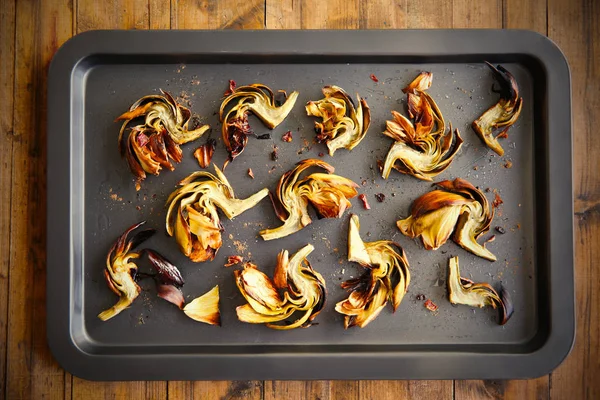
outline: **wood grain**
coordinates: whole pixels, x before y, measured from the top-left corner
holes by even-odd
[[[551,376],[551,398],[595,399],[600,398],[600,320],[600,276],[598,272],[598,261],[600,257],[600,184],[598,165],[600,161],[600,143],[595,132],[600,121],[600,32],[598,25],[600,18],[600,4],[596,1],[571,2],[550,0],[548,4],[548,35],[559,45],[569,61],[572,73],[572,100],[574,141],[575,227],[577,322],[575,347],[568,358]]]
[[[265,4],[263,0],[225,0],[221,1],[215,0],[182,0],[173,2],[173,9],[172,28],[177,29],[263,29],[265,25]]]
[[[12,171],[13,167],[12,160],[13,141],[14,137],[13,120],[14,71],[15,51],[14,46],[16,13],[14,0],[0,0],[0,61],[0,112],[0,188],[4,189],[0,191],[0,232],[10,232],[11,218],[11,203]],[[7,349],[8,307],[8,285],[9,279],[11,238],[9,234],[0,235],[0,396],[5,394],[6,361]]]
[[[595,131],[600,122],[600,4],[592,0],[571,1],[567,0],[456,0],[444,2],[433,0],[320,1],[314,0],[106,0],[0,0],[0,189],[0,230],[7,233],[0,239],[0,398],[58,398],[189,399],[234,398],[269,399],[287,398],[330,399],[451,399],[515,398],[590,399],[600,398],[600,309],[600,277],[593,268],[600,256],[600,180],[598,171],[600,144]],[[565,53],[572,69],[576,216],[577,339],[573,352],[551,376],[527,381],[457,381],[454,386],[451,381],[397,381],[233,382],[90,382],[71,377],[54,362],[45,343],[45,126],[46,72],[49,60],[57,48],[75,32],[97,29],[265,29],[361,28],[368,29],[406,28],[484,28],[497,27],[530,29],[549,35]]]
[[[16,11],[14,43],[15,59],[14,80],[11,196],[10,206],[11,212],[9,261],[10,271],[8,290],[8,319],[6,363],[6,398],[18,398],[63,397],[65,373],[52,358],[46,343],[45,304],[45,235],[46,207],[45,198],[46,86],[47,69],[54,53],[62,43],[72,35],[71,1],[65,0],[52,2],[20,1],[16,4]]]

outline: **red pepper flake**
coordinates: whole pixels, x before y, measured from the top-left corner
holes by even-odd
[[[378,78],[373,74],[371,74],[370,77],[371,80],[375,82],[379,82]]]
[[[488,238],[485,242],[487,243],[495,241],[496,237],[496,235],[492,235],[492,236]]]
[[[512,168],[513,164],[509,159],[504,165],[505,168],[508,169]]]
[[[226,92],[225,90],[224,96],[228,96],[234,93],[236,89],[236,82],[233,80],[229,80],[229,88]]]
[[[254,179],[254,175],[252,169],[250,168],[248,168],[248,172],[247,172],[249,176],[253,179]]]
[[[243,257],[241,256],[236,255],[234,256],[228,256],[226,265],[225,263],[224,266],[227,267],[228,267],[239,264],[239,263],[243,262]]]
[[[318,155],[319,157],[323,157],[324,155],[324,153],[323,152],[319,152]]]
[[[378,202],[383,202],[385,199],[385,195],[383,193],[379,193],[375,195],[376,198]]]
[[[427,308],[429,311],[434,312],[438,310],[438,306],[432,301],[433,300],[427,299],[424,304],[425,308]]]
[[[363,206],[366,210],[370,210],[371,208],[369,204],[365,195],[366,194],[360,194],[359,196],[359,200],[362,202]]]
[[[503,204],[503,200],[502,199],[498,193],[495,193],[495,197],[493,202],[492,205],[495,208],[499,207],[499,205]]]
[[[292,142],[293,138],[292,137],[292,133],[291,131],[287,131],[282,137],[282,140],[285,142]]]

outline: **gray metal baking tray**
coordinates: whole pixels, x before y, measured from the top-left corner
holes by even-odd
[[[92,31],[74,37],[57,52],[50,68],[48,94],[48,205],[47,298],[48,342],[56,359],[72,374],[94,380],[272,379],[527,378],[549,373],[568,353],[574,340],[574,313],[570,79],[568,65],[560,50],[545,37],[526,31],[472,30],[406,31],[256,31],[234,32],[184,31]],[[184,146],[184,161],[172,171],[148,178],[137,193],[127,166],[117,152],[118,123],[112,121],[139,97],[163,89],[177,97],[212,127],[211,136],[219,141],[214,161],[221,166],[225,158],[216,112],[229,78],[241,84],[260,82],[274,89],[299,90],[300,98],[284,123],[273,131],[271,140],[250,139],[246,150],[225,171],[238,195],[245,196],[263,187],[273,188],[280,175],[300,160],[326,153],[325,146],[313,143],[313,119],[306,116],[303,106],[307,100],[321,98],[321,86],[333,83],[365,97],[372,110],[372,125],[366,138],[354,151],[339,150],[334,157],[323,156],[340,174],[359,182],[373,209],[365,211],[356,198],[351,211],[360,215],[364,240],[393,239],[406,250],[413,278],[407,295],[395,315],[388,308],[367,328],[343,330],[342,317],[334,311],[334,305],[346,295],[338,284],[360,272],[360,266],[345,261],[348,214],[338,220],[317,220],[303,231],[283,239],[263,243],[256,235],[261,226],[278,225],[268,199],[234,220],[224,222],[224,245],[213,262],[193,264],[177,251],[175,241],[164,234],[165,200],[179,180],[199,168],[190,153],[207,138]],[[376,160],[384,158],[391,141],[380,134],[391,110],[406,111],[402,88],[424,69],[435,74],[431,93],[447,120],[460,129],[466,143],[450,168],[438,180],[462,177],[482,188],[497,189],[505,202],[492,225],[506,228],[489,246],[499,259],[493,263],[476,257],[450,242],[437,251],[425,251],[420,243],[402,236],[393,224],[407,214],[412,200],[430,190],[430,184],[394,172],[386,182],[378,176]],[[317,326],[285,332],[237,322],[234,308],[244,302],[234,285],[232,269],[223,267],[226,256],[240,254],[252,259],[264,271],[272,274],[277,254],[282,248],[294,252],[309,242],[317,248],[308,258],[326,280],[329,296]],[[140,282],[144,290],[133,306],[106,323],[95,316],[116,300],[102,279],[105,255],[123,229],[142,219],[160,231],[147,244],[176,263],[187,281],[183,292],[191,299],[219,283],[221,293],[222,328],[193,322],[172,305],[156,297],[152,282]],[[491,90],[493,79],[483,60],[503,64],[517,77],[524,100],[524,111],[504,142],[505,157],[498,157],[484,147],[469,124],[498,98]],[[493,311],[451,306],[446,299],[445,276],[450,255],[460,256],[462,273],[477,281],[503,282],[514,298],[515,314],[506,326],[498,326]],[[439,305],[438,313],[429,312],[414,298],[421,293]],[[258,120],[250,120],[257,135],[268,131]],[[269,159],[273,144],[280,148],[279,161]],[[284,143],[280,136],[290,129],[294,142]],[[374,200],[376,192],[387,195],[383,204]],[[257,179],[247,177],[247,168],[252,168]]]

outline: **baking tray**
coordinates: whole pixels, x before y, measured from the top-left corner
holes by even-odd
[[[234,32],[186,31],[96,31],[80,34],[69,41],[56,53],[49,72],[48,115],[48,263],[47,298],[48,342],[56,359],[72,374],[94,380],[271,379],[527,378],[549,373],[568,353],[574,340],[574,314],[570,78],[567,62],[558,48],[545,37],[526,31],[472,30],[408,31],[256,31]],[[272,132],[272,140],[250,139],[245,152],[225,169],[227,175],[240,198],[266,187],[273,189],[279,176],[300,160],[327,153],[323,145],[313,144],[313,119],[305,115],[303,103],[321,98],[321,86],[333,83],[365,97],[372,110],[372,125],[366,138],[354,151],[339,150],[334,157],[323,156],[340,174],[359,182],[373,209],[365,211],[356,198],[351,211],[360,215],[363,240],[392,239],[406,250],[413,274],[408,293],[395,315],[388,308],[366,328],[343,330],[342,316],[334,311],[334,304],[346,296],[339,283],[360,273],[360,267],[346,261],[348,214],[338,220],[317,220],[298,234],[266,243],[257,237],[258,229],[278,224],[268,199],[234,220],[224,222],[224,244],[213,262],[193,264],[178,252],[175,241],[164,234],[165,200],[180,179],[199,168],[190,153],[208,137],[184,146],[184,161],[173,171],[146,179],[137,193],[127,166],[117,153],[118,124],[112,121],[139,97],[163,89],[169,91],[212,127],[211,137],[219,140],[214,162],[221,166],[225,158],[216,112],[229,78],[243,84],[262,82],[274,89],[299,90],[300,96],[290,116]],[[478,187],[496,189],[505,201],[492,225],[507,229],[488,246],[499,258],[494,264],[474,256],[450,242],[437,251],[425,251],[420,243],[400,235],[394,221],[407,215],[411,201],[432,188],[428,183],[394,172],[387,181],[380,178],[375,160],[384,158],[392,141],[380,134],[392,109],[405,112],[403,88],[423,69],[434,72],[431,93],[448,121],[459,128],[466,143],[450,168],[436,179],[466,178]],[[309,242],[317,248],[308,258],[326,280],[329,295],[326,307],[312,328],[281,332],[236,321],[235,307],[244,303],[234,284],[232,269],[223,267],[226,256],[240,254],[253,260],[265,273],[272,274],[277,254],[282,248],[294,252]],[[102,277],[106,253],[120,232],[141,219],[160,231],[147,243],[178,265],[187,282],[183,292],[191,299],[220,284],[222,328],[194,322],[156,295],[152,282],[140,282],[144,292],[130,308],[106,323],[95,316],[116,301]],[[482,61],[503,64],[517,77],[525,103],[521,116],[503,144],[507,154],[500,158],[485,148],[470,127],[470,122],[496,101],[491,74]],[[448,257],[459,255],[462,274],[477,281],[502,282],[514,296],[515,314],[506,326],[497,325],[494,311],[452,306],[446,299],[445,281]],[[427,311],[415,296],[422,293],[440,306],[437,314]],[[250,121],[257,135],[269,131],[255,119]],[[273,144],[279,146],[279,161],[269,159]],[[284,143],[280,136],[290,129],[294,142]],[[383,204],[374,200],[376,192],[387,195]],[[245,174],[252,167],[256,180]]]

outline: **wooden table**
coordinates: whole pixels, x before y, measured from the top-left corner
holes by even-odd
[[[294,399],[400,399],[404,398],[445,399],[513,398],[600,399],[600,273],[593,274],[594,262],[600,259],[600,10],[600,2],[592,0],[439,0],[348,0],[212,0],[0,0],[0,233],[0,398],[119,398],[128,399],[205,398]],[[126,382],[104,383],[89,382],[72,376],[55,363],[46,345],[45,320],[45,287],[46,99],[46,75],[50,60],[59,46],[76,33],[94,29],[199,29],[207,29],[420,28],[520,28],[534,30],[547,35],[563,49],[571,66],[573,90],[577,319],[576,346],[565,362],[551,375],[527,381],[345,381],[285,382],[276,381],[222,382]]]

